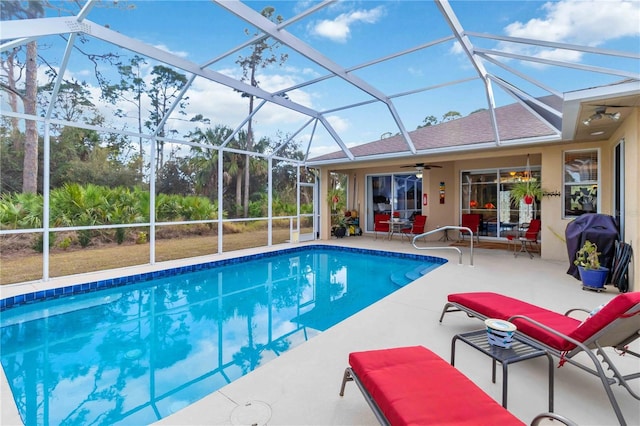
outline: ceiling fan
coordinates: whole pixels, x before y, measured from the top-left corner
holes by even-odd
[[[421,163],[417,163],[413,165],[400,166],[403,168],[415,168],[416,170],[416,174],[415,174],[417,179],[421,179],[422,177],[422,171],[426,169],[427,170],[431,169],[432,168],[441,168],[441,166],[429,164]]]
[[[606,112],[608,108],[621,108],[621,106],[611,106],[613,105],[607,106],[601,105],[596,107],[593,114],[581,122],[586,126],[589,126],[593,120],[600,120],[606,117],[613,121],[618,121],[621,116],[620,112],[616,112],[612,113],[610,112]]]
[[[430,164],[420,163],[416,163],[412,165],[410,165],[400,166],[403,168],[414,168],[418,170],[422,170],[424,169],[428,170],[432,168],[441,168],[441,166]]]

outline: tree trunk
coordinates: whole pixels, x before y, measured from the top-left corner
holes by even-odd
[[[248,153],[245,158],[244,177],[244,198],[243,202],[244,210],[244,216],[248,217],[249,202],[250,184],[250,163],[251,157]],[[251,151],[253,144],[252,119],[251,118],[248,122],[247,140],[246,149],[249,153]],[[253,110],[253,103],[254,99],[252,95],[250,98],[250,110],[249,114],[251,114]]]
[[[236,214],[240,213],[239,212],[239,208],[238,207],[242,205],[242,177],[243,175],[242,170],[239,170],[236,176],[236,201],[237,205],[236,210]],[[247,213],[245,213],[245,217],[247,217]]]
[[[244,187],[244,200],[243,204],[244,208],[244,217],[248,217],[250,186],[250,155],[247,155],[245,161],[244,180],[245,178]],[[248,120],[246,151],[251,152],[253,145],[252,118]],[[253,62],[251,69],[250,82],[252,86],[257,87],[257,82],[255,79],[255,72],[256,64]],[[249,117],[253,113],[254,105],[254,96],[250,95],[249,98]]]
[[[15,78],[15,61],[16,51],[15,49],[7,55],[6,62],[3,62],[3,69],[7,76],[7,84],[10,89],[6,91],[8,97],[8,101],[11,111],[16,112],[18,111],[18,97],[16,88],[17,84]],[[22,138],[20,137],[19,120],[17,117],[10,117],[11,127],[11,138],[13,143],[13,147],[16,151],[20,151],[23,149],[22,142]]]
[[[38,134],[36,121],[26,119],[25,128],[24,163],[23,164],[23,193],[37,193],[38,164]],[[37,42],[34,41],[27,44],[24,108],[25,114],[36,116],[37,84]]]

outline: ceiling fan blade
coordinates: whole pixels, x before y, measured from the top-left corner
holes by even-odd
[[[424,169],[428,169],[426,170],[433,168],[441,168],[442,166],[435,165],[422,163],[416,163],[412,165],[408,165],[400,166],[402,168],[407,168]]]

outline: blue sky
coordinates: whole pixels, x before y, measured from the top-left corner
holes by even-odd
[[[640,2],[610,0],[586,1],[451,1],[451,5],[465,31],[528,38],[542,38],[563,43],[585,44],[593,47],[640,52]],[[339,1],[289,26],[286,30],[340,66],[348,68],[450,35],[451,31],[432,1]],[[95,7],[86,19],[200,64],[226,52],[247,40],[244,30],[251,26],[211,2],[204,1],[140,1],[118,2],[116,7]],[[439,88],[435,87],[455,80],[476,77],[475,71],[456,43],[449,41],[375,66],[357,70],[352,73],[388,95],[429,87],[433,89],[415,95],[392,98],[408,132],[415,129],[429,114],[439,118],[448,111],[458,111],[464,116],[477,109],[488,107],[481,80]],[[328,119],[348,146],[376,140],[385,132],[397,133],[398,129],[385,106],[380,103],[327,114]],[[213,83],[197,79],[189,95],[188,116],[201,112],[215,123],[235,128],[247,114],[246,101],[237,93]],[[320,111],[325,111],[368,100],[370,96],[334,77],[321,83],[287,93],[291,100]],[[505,60],[507,64],[557,90],[564,92],[610,83],[623,78],[536,64]],[[262,69],[258,77],[261,87],[269,91],[279,90],[328,74],[321,67],[284,46],[277,51],[290,54],[286,64]],[[639,61],[635,59],[620,62],[609,57],[548,49],[544,51],[519,44],[506,44],[474,37],[472,41],[482,48],[507,50],[525,55],[538,55],[550,59],[621,69],[640,73]],[[273,137],[279,131],[291,134],[299,130],[309,117],[269,105],[254,118],[257,134]],[[318,2],[307,1],[253,1],[245,4],[258,11],[272,5],[286,20]],[[92,65],[82,57],[73,56],[67,74],[91,83]],[[535,96],[546,94],[537,87],[488,63],[487,68]],[[239,79],[240,75],[235,60],[245,49],[213,64],[210,69]],[[311,151],[311,156],[338,149],[327,133],[317,129]],[[62,44],[59,39],[49,38],[50,48],[41,48],[41,54],[52,55],[51,62],[59,61]],[[495,87],[497,106],[515,102]],[[313,128],[307,126],[295,139],[307,143]],[[82,49],[115,49],[93,40]],[[185,132],[187,123],[175,119],[172,125]],[[156,62],[150,61],[147,73]]]

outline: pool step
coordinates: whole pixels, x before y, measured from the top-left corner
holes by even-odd
[[[390,278],[391,282],[400,287],[403,287],[412,281],[408,279],[407,279],[404,274],[400,273],[392,273],[391,275],[390,273]]]
[[[410,280],[411,281],[413,281],[421,277],[423,275],[419,272],[415,271],[410,271],[405,274],[406,278]]]
[[[390,280],[395,284],[402,287],[412,282],[421,277],[433,269],[436,265],[422,265],[417,267],[413,270],[405,273],[398,272],[390,274]]]

